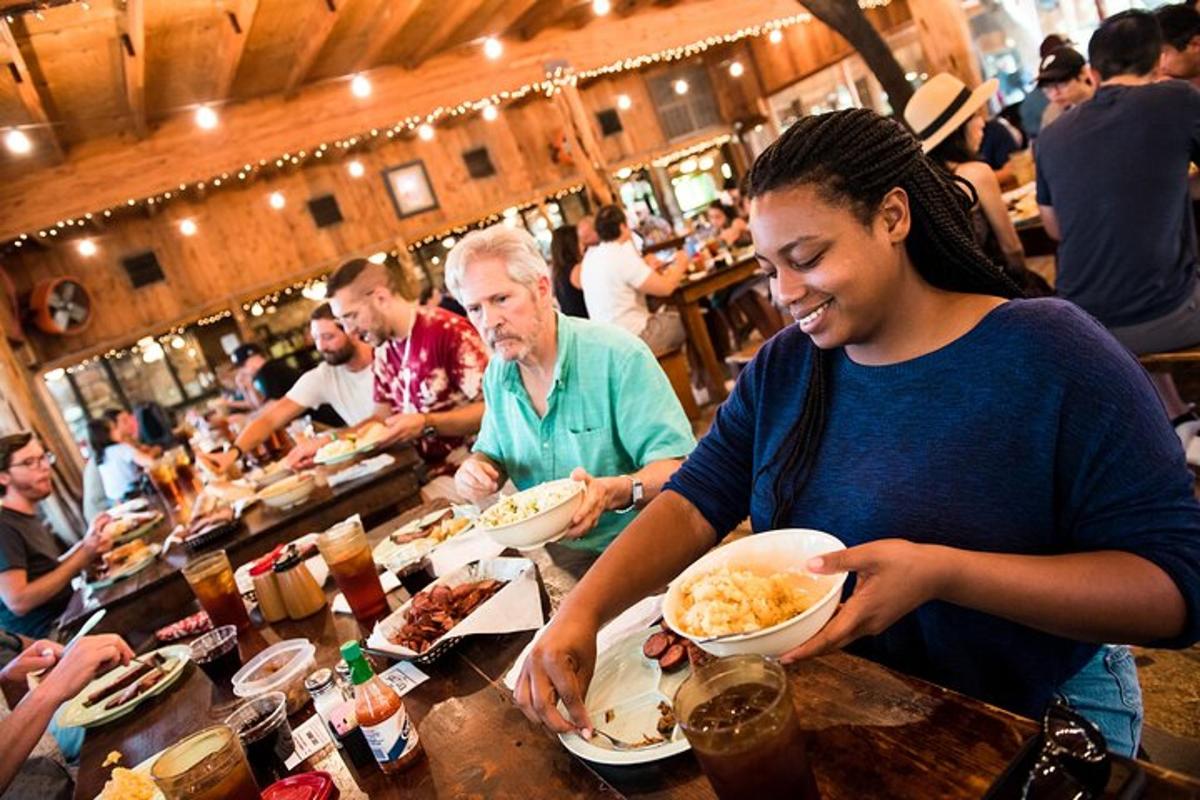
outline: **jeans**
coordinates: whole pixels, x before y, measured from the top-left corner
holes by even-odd
[[[1133,655],[1129,647],[1124,645],[1102,645],[1096,653],[1078,672],[1059,687],[1058,695],[1074,709],[1098,727],[1104,736],[1111,752],[1134,758],[1139,744],[1143,719],[1142,696]]]

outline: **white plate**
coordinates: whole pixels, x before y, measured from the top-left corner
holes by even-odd
[[[642,646],[649,637],[662,629],[656,627],[635,632],[619,640],[599,655],[585,704],[592,723],[617,738],[629,742],[639,741],[643,735],[657,736],[656,723],[659,716],[657,705],[661,700],[671,704],[676,690],[690,672],[690,665],[671,672],[664,672],[656,661],[643,656]],[[667,742],[633,750],[616,750],[600,735],[589,741],[572,732],[559,735],[560,740],[571,753],[587,761],[609,765],[634,765],[660,760],[690,749],[690,745],[677,725]],[[611,709],[614,713],[613,720],[605,722],[605,712]]]
[[[475,530],[474,524],[469,525],[453,536],[441,542],[433,543],[427,537],[399,544],[392,541],[391,536],[397,534],[402,535],[415,533],[423,528],[433,524],[453,513],[453,508],[444,508],[427,514],[401,526],[379,542],[373,550],[373,558],[376,564],[392,571],[396,572],[426,556],[440,545],[457,539]]]
[[[115,583],[125,579],[141,571],[151,564],[162,550],[162,546],[155,542],[147,546],[146,554],[138,560],[127,564],[117,572],[87,583],[93,590],[107,587]]]
[[[162,755],[165,750],[156,753],[133,767],[129,769],[133,772],[149,776],[151,768]],[[166,800],[165,795],[156,787],[150,800]],[[112,769],[121,766],[120,764],[115,764]]]
[[[314,458],[314,463],[318,465],[337,465],[358,457],[373,450],[377,446],[373,443],[369,442],[368,443],[357,445],[354,450],[331,457],[321,457],[319,451]]]
[[[167,672],[166,676],[148,691],[110,710],[104,709],[103,705],[87,707],[82,705],[88,695],[111,683],[127,672],[130,667],[123,668],[115,674],[102,675],[91,682],[64,706],[58,721],[64,727],[82,727],[89,728],[109,723],[130,713],[139,705],[163,692],[178,680],[190,660],[190,648],[186,645],[169,645],[152,652],[160,654],[165,658],[175,659],[176,663]],[[139,658],[145,658],[154,653],[148,653]]]

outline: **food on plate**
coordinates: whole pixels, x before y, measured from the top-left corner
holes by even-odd
[[[210,534],[232,523],[234,519],[234,514],[231,508],[226,507],[208,514],[194,518],[189,525],[183,539],[185,541]]]
[[[773,572],[765,574],[742,568],[724,567],[690,578],[681,588],[678,622],[681,632],[689,636],[703,638],[748,633],[776,625],[803,613],[820,600],[830,585],[829,579],[796,572]]]
[[[114,681],[94,691],[85,700],[82,706],[87,707],[95,705],[122,691],[137,682],[142,677],[161,665],[166,663],[166,659],[156,653],[144,659],[137,659],[125,668],[124,673]]]
[[[93,568],[91,580],[98,580],[102,578],[118,576],[132,565],[137,564],[153,553],[148,544],[143,539],[137,539],[126,544],[115,547],[103,555],[100,563]]]
[[[462,584],[453,588],[440,584],[430,587],[414,596],[405,615],[406,623],[389,637],[390,641],[418,653],[424,653],[439,639],[500,590],[507,582],[493,579],[484,580]]]
[[[522,522],[538,514],[560,505],[578,493],[582,484],[574,481],[566,481],[543,484],[503,498],[479,515],[478,522],[483,526],[489,528],[497,528]]]
[[[662,735],[667,737],[671,736],[677,724],[672,705],[664,701],[660,701],[657,706],[660,716],[656,726],[658,732]]]
[[[127,686],[108,700],[104,706],[104,710],[111,710],[121,706],[148,692],[161,681],[165,679],[168,673],[175,665],[177,659],[165,659],[159,664],[154,666],[135,683]]]
[[[642,651],[644,656],[649,659],[656,660],[664,671],[671,671],[680,667],[689,661],[686,644],[682,637],[662,624],[660,630],[650,635],[643,644]]]
[[[355,438],[360,446],[365,446],[374,445],[386,439],[389,435],[389,431],[383,424],[374,421],[369,423],[355,434]]]
[[[333,460],[345,456],[354,452],[358,448],[353,437],[348,436],[328,443],[319,448],[316,454],[315,459],[318,463]]]
[[[391,540],[399,545],[422,539],[427,539],[432,543],[440,543],[462,532],[471,524],[468,518],[455,518],[451,516],[446,516],[413,532],[404,533],[394,532],[390,535]],[[447,515],[452,514],[451,510],[447,509]]]
[[[606,724],[612,722],[615,718],[615,711],[612,709],[607,709],[604,714],[604,720]]]
[[[114,750],[110,752],[100,766],[105,767],[105,768],[119,763],[123,757],[122,753]]]
[[[161,515],[155,511],[142,511],[140,512],[130,512],[119,516],[115,516],[106,523],[101,529],[103,534],[112,538],[116,539],[146,524],[160,519]]]
[[[151,779],[145,774],[121,767],[117,767],[112,773],[102,790],[95,800],[152,800],[157,795],[157,788]]]
[[[200,611],[157,630],[154,637],[160,642],[167,643],[209,631],[214,627],[211,620],[206,611]]]

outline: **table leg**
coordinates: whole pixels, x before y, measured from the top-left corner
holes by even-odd
[[[710,394],[710,399],[718,403],[723,401],[726,397],[724,370],[718,360],[698,304],[694,302],[677,304],[689,342],[696,352],[704,371]]]

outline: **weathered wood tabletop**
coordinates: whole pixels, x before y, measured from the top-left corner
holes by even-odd
[[[417,723],[426,756],[403,775],[387,777],[373,768],[359,773],[333,750],[313,757],[299,769],[325,769],[333,775],[344,798],[479,798],[608,797],[685,799],[714,797],[690,752],[637,767],[597,767],[574,758],[551,734],[528,722],[514,705],[501,679],[533,633],[469,638],[433,665],[423,668],[432,678],[405,696],[405,704]],[[800,724],[808,732],[810,760],[823,798],[979,798],[1035,730],[1034,722],[852,656],[837,654],[789,668]],[[88,732],[82,752],[76,798],[90,800],[99,792],[109,771],[99,765],[112,749],[122,752],[124,765],[136,764],[192,732],[223,720],[235,703],[227,687],[218,689],[193,665],[177,685],[124,719]],[[336,663],[340,642],[365,635],[351,617],[326,610],[307,620],[260,627],[242,640],[244,658],[273,642],[302,635],[316,644],[319,667]],[[544,584],[543,611],[556,606],[589,562],[573,551],[553,546],[532,552]],[[1200,783],[1147,764],[1147,798],[1200,798]],[[373,541],[427,510],[422,506],[370,532]],[[394,608],[406,597],[400,589],[389,598]],[[310,707],[291,719],[294,725],[312,711]]]
[[[258,502],[246,510],[239,530],[228,538],[214,542],[203,550],[225,549],[236,564],[267,552],[278,544],[309,532],[323,529],[357,512],[369,524],[377,517],[386,519],[418,501],[419,483],[415,473],[420,459],[411,447],[405,446],[390,450],[394,463],[370,475],[332,487],[319,485],[306,502],[288,510],[276,510]],[[126,606],[153,592],[163,592],[162,599],[173,598],[168,604],[173,611],[176,598],[186,599],[189,592],[179,571],[192,555],[180,546],[176,546],[139,573],[104,588],[91,591],[77,591],[59,623],[68,631],[98,608],[108,608],[110,617],[120,607]],[[176,512],[171,513],[146,540],[161,544],[175,523]],[[116,618],[105,622],[99,630],[121,632]]]

